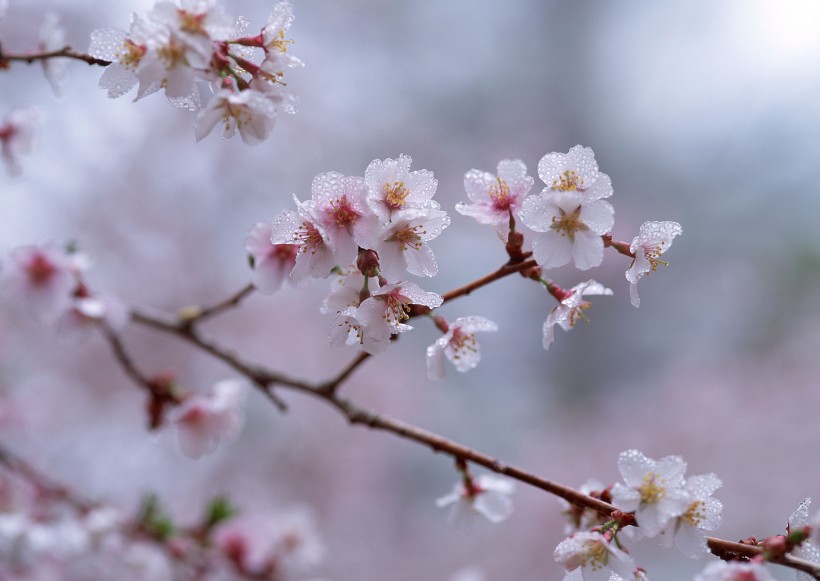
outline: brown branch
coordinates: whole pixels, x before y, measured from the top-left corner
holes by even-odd
[[[43,61],[54,58],[67,58],[82,61],[90,65],[109,66],[113,62],[97,58],[87,54],[74,51],[71,47],[67,46],[61,49],[47,52],[16,54],[4,53],[0,46],[0,69],[4,68],[3,64],[7,65],[11,62],[24,62],[28,64],[32,64],[38,61]]]
[[[115,357],[127,375],[136,383],[147,390],[150,394],[154,392],[154,382],[149,378],[141,373],[136,367],[131,357],[125,348],[118,334],[109,328],[105,328],[103,331],[114,353]]]
[[[135,322],[181,338],[217,358],[248,378],[266,395],[272,396],[272,386],[277,385],[306,393],[322,400],[335,408],[351,423],[391,433],[401,438],[418,443],[436,452],[445,454],[458,461],[471,462],[489,470],[548,492],[584,509],[589,509],[610,517],[617,517],[622,524],[634,524],[634,518],[623,514],[613,505],[564,485],[545,479],[523,469],[503,463],[497,459],[444,437],[398,420],[357,406],[337,394],[338,387],[351,376],[354,371],[370,357],[367,353],[361,353],[332,379],[316,384],[291,378],[244,361],[226,349],[200,336],[193,327],[183,322],[171,322],[133,310],[132,317]],[[520,262],[508,263],[492,273],[442,295],[445,302],[466,295],[490,283],[515,273],[537,266],[534,260],[523,260],[532,254],[527,252]],[[707,536],[708,547],[716,555],[723,558],[734,556],[755,557],[763,554],[762,547],[739,543]],[[820,580],[820,565],[788,555],[771,562],[805,572]],[[238,303],[244,295],[244,290],[216,306],[220,310]],[[424,314],[413,312],[413,316]]]
[[[255,290],[254,284],[250,283],[226,299],[209,307],[190,307],[182,310],[179,318],[181,326],[192,326],[206,319],[210,318],[230,309],[237,307],[241,302],[245,298]]]
[[[472,282],[448,292],[442,295],[443,303],[450,301],[459,297],[469,295],[471,292],[495,281],[515,273],[537,266],[537,263],[533,260],[527,260],[511,264],[507,264],[495,271]],[[523,255],[524,258],[531,256],[531,251]]]

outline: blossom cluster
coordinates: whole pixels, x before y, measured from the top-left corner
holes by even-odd
[[[669,456],[656,461],[635,450],[628,450],[619,455],[618,466],[624,481],[605,490],[613,505],[626,513],[632,513],[639,528],[638,535],[645,538],[660,537],[663,546],[676,546],[686,557],[699,558],[708,553],[705,531],[714,531],[720,524],[722,503],[711,495],[723,484],[714,474],[697,475],[684,478],[687,464],[679,456]],[[566,579],[608,580],[612,574],[630,580],[637,568],[618,538],[618,528],[599,515],[585,514],[591,511],[569,511],[573,525],[570,536],[559,544],[555,551],[555,559],[569,571]],[[584,490],[590,494],[595,488],[599,497],[603,492],[598,482],[588,484]]]
[[[190,527],[180,526],[171,519],[154,496],[148,496],[134,516],[112,505],[91,503],[73,496],[63,486],[58,490],[33,479],[36,475],[29,470],[27,479],[14,478],[11,473],[0,472],[0,579],[103,579],[116,572],[116,578],[133,581],[170,581],[174,579],[280,579],[299,578],[311,572],[323,559],[324,549],[309,511],[296,507],[280,514],[241,514],[226,497],[217,497],[208,503],[199,522]]]
[[[292,6],[285,0],[274,7],[266,24],[257,35],[244,35],[249,22],[243,18],[234,19],[214,0],[181,0],[181,6],[169,1],[159,1],[145,18],[133,14],[128,32],[110,27],[92,32],[89,52],[92,57],[112,62],[101,77],[100,84],[112,99],[121,96],[137,87],[136,101],[161,89],[174,106],[199,111],[196,128],[197,140],[206,137],[217,124],[221,124],[225,139],[234,136],[237,130],[245,144],[256,144],[267,138],[274,124],[277,111],[293,112],[294,96],[285,90],[284,75],[288,68],[302,65],[301,61],[287,51],[291,40],[285,37],[293,20]],[[253,62],[253,50],[259,48],[264,53],[261,62]]]
[[[333,345],[358,345],[370,355],[384,351],[392,338],[413,328],[406,322],[414,315],[429,313],[443,303],[443,297],[407,280],[408,275],[432,278],[439,270],[430,244],[450,223],[450,217],[433,198],[438,184],[432,172],[425,170],[410,171],[411,157],[401,154],[397,159],[373,160],[361,176],[348,176],[332,171],[314,177],[310,199],[302,201],[294,195],[295,210],[282,212],[272,223],[258,223],[251,228],[245,245],[254,266],[253,283],[260,292],[272,295],[288,279],[297,285],[307,278],[332,278],[331,291],[320,310],[334,316],[329,338]],[[543,346],[547,350],[554,339],[554,326],[570,331],[591,305],[585,296],[614,294],[610,289],[591,279],[565,290],[543,276],[543,271],[573,262],[581,271],[600,265],[606,244],[633,259],[626,273],[634,303],[638,307],[636,283],[661,263],[660,256],[682,230],[676,222],[645,222],[631,244],[611,242],[615,211],[607,200],[613,193],[610,177],[599,171],[592,149],[577,145],[567,153],[549,153],[540,160],[537,171],[545,186],[539,194],[531,193],[534,182],[522,160],[501,160],[495,175],[475,168],[466,173],[463,185],[470,201],[456,204],[457,212],[493,227],[505,244],[512,260],[524,256],[522,226],[534,237],[531,253],[538,267],[526,275],[540,282],[558,302],[542,326]],[[481,316],[461,317],[452,322],[434,315],[435,324],[444,335],[426,349],[428,376],[433,379],[443,378],[445,357],[462,373],[475,367],[481,358],[476,333],[498,330],[497,324]]]

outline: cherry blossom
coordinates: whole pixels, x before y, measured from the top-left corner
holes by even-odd
[[[658,265],[666,263],[659,258],[664,252],[670,248],[675,237],[683,233],[680,223],[668,221],[664,222],[649,221],[642,224],[638,236],[633,239],[630,245],[630,250],[635,256],[630,266],[626,272],[626,277],[630,284],[630,297],[632,306],[639,307],[640,301],[637,290],[637,284],[643,277],[656,270]]]
[[[564,508],[563,512],[569,519],[564,528],[564,534],[569,535],[581,531],[586,531],[606,523],[607,517],[594,510],[582,508],[570,503],[563,499],[558,500]],[[586,495],[590,495],[594,492],[600,493],[606,488],[601,482],[595,479],[589,479],[582,485],[578,487],[578,491]]]
[[[263,294],[273,294],[281,288],[283,282],[289,275],[295,264],[298,251],[298,246],[291,244],[275,244],[271,242],[272,225],[268,223],[257,223],[251,229],[246,238],[246,250],[253,259],[253,274],[252,281],[256,289]]]
[[[367,188],[362,178],[342,175],[336,172],[329,172],[315,176],[311,188],[312,198],[311,212],[327,236],[329,244],[333,249],[336,264],[344,265],[349,264],[356,259],[359,247],[367,244],[364,229],[366,225],[363,217],[370,213],[365,201],[367,194]]]
[[[567,574],[564,579],[568,581],[574,579],[586,581],[609,581],[613,573],[624,578],[632,578],[636,568],[632,558],[599,532],[578,532],[558,544],[554,551],[554,557],[557,562],[565,567]]]
[[[514,486],[510,481],[489,475],[483,474],[475,478],[468,476],[456,483],[450,493],[436,500],[436,505],[440,508],[453,505],[448,519],[454,524],[462,524],[471,513],[480,515],[493,523],[499,523],[507,519],[514,510],[510,496],[514,491]]]
[[[611,490],[612,503],[624,512],[634,512],[637,523],[647,537],[653,537],[663,532],[672,519],[682,516],[692,504],[695,499],[683,488],[686,463],[680,456],[667,456],[657,461],[650,459],[637,450],[629,450],[619,454],[618,467],[626,485],[617,482]]]
[[[685,556],[695,559],[702,557],[709,552],[704,531],[714,531],[719,527],[721,520],[722,504],[719,500],[712,498],[712,494],[723,485],[720,479],[714,474],[709,474],[692,476],[686,479],[683,489],[690,497],[690,502],[683,514],[669,521],[663,533],[662,539],[664,546],[671,547],[673,543]]]
[[[419,276],[433,277],[438,273],[438,266],[434,255],[427,242],[439,236],[450,223],[450,219],[446,212],[435,208],[410,208],[393,212],[390,222],[381,230],[368,229],[364,231],[365,246],[376,251],[380,258],[380,267],[382,275],[389,280],[394,281],[403,278],[404,271]]]
[[[161,86],[161,79],[138,78],[138,72],[143,63],[143,59],[148,51],[149,44],[157,33],[157,25],[146,21],[135,14],[131,18],[130,26],[128,32],[112,28],[97,29],[92,32],[89,53],[93,57],[113,62],[105,70],[99,82],[100,87],[106,89],[109,98],[117,98],[127,93],[139,82],[137,98],[141,98],[159,90]]]
[[[197,459],[203,455],[213,453],[221,440],[233,434],[239,429],[241,422],[240,409],[244,388],[243,382],[236,380],[224,380],[214,385],[212,391],[206,394],[197,394],[189,396],[178,406],[172,409],[168,415],[169,422],[175,426],[182,452],[190,458]]]
[[[61,248],[50,242],[39,246],[32,245],[19,247],[12,250],[5,274],[5,282],[8,293],[14,298],[25,303],[31,313],[38,318],[46,320],[54,320],[66,311],[72,304],[72,294],[77,285],[76,262]]]
[[[600,199],[609,197],[613,193],[610,179],[608,175],[600,172],[592,149],[577,145],[566,154],[555,152],[547,154],[538,162],[538,175],[546,185],[545,191],[561,192],[572,191],[582,192],[591,199]]]
[[[371,342],[382,343],[392,335],[410,330],[412,327],[404,323],[408,318],[408,310],[411,304],[416,304],[436,308],[442,304],[442,299],[438,294],[425,291],[412,282],[400,282],[384,286],[373,292],[369,298],[362,302],[356,312],[356,318],[362,327],[362,331]]]
[[[472,204],[460,202],[454,208],[463,215],[472,217],[479,223],[493,225],[500,237],[505,241],[508,237],[510,221],[513,217],[517,217],[521,209],[523,201],[534,184],[534,179],[527,174],[526,165],[520,160],[504,160],[499,162],[496,175],[473,168],[464,176],[464,188]]]
[[[198,115],[195,131],[197,141],[201,140],[211,132],[218,122],[222,122],[222,139],[229,139],[233,137],[238,129],[243,142],[249,145],[254,145],[258,144],[267,138],[274,125],[276,114],[276,108],[274,102],[263,93],[250,89],[238,92],[225,88],[216,93]]]
[[[367,201],[373,211],[383,223],[391,222],[394,212],[410,208],[439,208],[438,204],[432,200],[437,188],[437,182],[432,172],[425,170],[410,171],[412,157],[402,154],[396,159],[374,160],[367,167],[364,178],[369,190]]]
[[[427,348],[426,355],[427,372],[430,379],[443,379],[445,375],[444,366],[444,356],[452,362],[458,371],[463,373],[477,366],[481,358],[480,347],[474,335],[478,332],[493,332],[498,330],[498,326],[493,322],[483,317],[477,316],[472,316],[457,319],[448,325],[448,328],[444,335]]]
[[[725,561],[713,561],[702,570],[699,574],[695,576],[694,581],[775,581],[775,579],[763,565],[755,562]]]
[[[789,518],[788,523],[788,529],[789,531],[802,529],[811,525],[812,520],[809,515],[809,508],[811,504],[811,498],[807,498],[801,502]],[[801,558],[814,563],[820,563],[820,546],[816,543],[815,538],[811,536],[793,549],[792,554],[796,557]],[[814,577],[802,571],[796,571],[796,577],[797,581],[811,581]]]
[[[297,206],[297,212],[289,211],[284,212],[274,220],[272,227],[271,242],[275,244],[289,244],[296,245],[298,249],[295,264],[290,274],[291,279],[295,282],[302,280],[308,274],[314,278],[327,278],[337,263],[333,249],[329,243],[329,236],[315,218],[312,201],[300,202],[294,195],[294,200]]]
[[[31,107],[12,110],[0,125],[0,154],[10,174],[16,175],[22,171],[18,160],[19,155],[30,154],[33,148],[35,128],[42,122],[43,114],[39,109]]]
[[[560,304],[553,309],[545,321],[542,330],[543,338],[542,345],[547,351],[554,340],[554,326],[558,325],[565,331],[572,330],[580,317],[585,318],[584,311],[591,306],[590,302],[583,300],[584,295],[613,295],[612,290],[591,279],[573,287],[566,293],[566,297],[561,300]]]
[[[282,76],[285,67],[303,66],[303,61],[287,52],[287,46],[293,42],[284,38],[294,20],[292,5],[286,0],[275,5],[269,17],[266,25],[261,32],[263,48],[265,52],[265,59],[262,67],[276,76]]]

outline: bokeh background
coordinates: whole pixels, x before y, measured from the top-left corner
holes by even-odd
[[[249,280],[243,240],[253,222],[269,220],[291,205],[291,193],[306,199],[313,175],[330,170],[361,176],[370,160],[407,154],[439,178],[437,200],[452,214],[452,224],[433,245],[442,273],[422,286],[442,293],[494,269],[506,259],[495,233],[454,212],[467,169],[493,170],[502,158],[521,158],[534,171],[540,156],[581,144],[591,147],[614,185],[615,238],[629,241],[644,220],[677,220],[685,231],[667,255],[671,265],[641,283],[642,307],[629,306],[625,258],[612,251],[592,274],[560,268],[550,276],[568,287],[592,276],[616,291],[595,301],[587,323],[558,338],[548,353],[541,348],[541,324],[555,302],[533,283],[513,277],[445,306],[446,318],[479,314],[499,322],[501,331],[481,338],[484,356],[479,370],[434,384],[425,376],[424,349],[437,335],[426,321],[365,367],[343,389],[353,399],[569,485],[579,485],[590,477],[615,482],[617,453],[634,446],[652,457],[681,454],[693,473],[716,472],[723,481],[724,523],[717,535],[731,539],[779,533],[799,501],[820,491],[819,287],[820,283],[820,3],[812,0],[642,1],[400,2],[295,0],[294,51],[308,65],[289,74],[289,88],[300,96],[298,115],[281,115],[271,138],[257,148],[212,136],[196,144],[191,113],[173,108],[159,93],[138,103],[110,99],[96,86],[102,70],[72,62],[63,98],[55,100],[38,67],[15,66],[0,75],[0,116],[17,106],[39,105],[47,114],[34,154],[24,159],[21,177],[0,174],[0,250],[31,242],[74,240],[95,259],[92,286],[133,304],[167,310],[224,298]],[[133,508],[145,492],[157,492],[181,521],[194,519],[206,498],[226,492],[248,513],[275,514],[299,506],[311,511],[327,552],[316,574],[336,581],[448,579],[464,567],[474,567],[488,580],[562,578],[551,552],[562,537],[561,507],[555,499],[520,484],[512,518],[496,526],[480,520],[456,530],[434,503],[457,479],[450,461],[390,435],[349,427],[331,408],[282,391],[292,409],[284,415],[250,392],[245,426],[239,438],[198,462],[181,456],[173,434],[146,432],[142,396],[113,361],[100,336],[71,346],[6,302],[0,325],[0,440],[88,496]],[[275,369],[317,380],[330,376],[354,355],[326,344],[328,320],[317,311],[328,284],[317,282],[270,297],[252,296],[241,308],[207,324],[207,334]],[[60,13],[71,45],[85,50],[92,29],[127,26],[130,12],[150,10],[151,1],[12,0],[0,34],[5,49],[32,49],[45,11]],[[124,339],[146,373],[176,369],[186,386],[205,389],[232,372],[172,339],[131,326]],[[633,551],[653,579],[687,580],[704,565],[647,544]],[[226,0],[229,11],[262,27],[271,3]],[[792,579],[792,572],[772,569],[778,579]]]

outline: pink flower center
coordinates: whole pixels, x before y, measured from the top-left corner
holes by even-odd
[[[510,195],[510,189],[506,182],[502,178],[497,178],[497,184],[492,185],[489,189],[488,194],[492,202],[494,209],[500,212],[505,212],[509,210],[513,200]]]
[[[35,286],[42,286],[46,285],[55,273],[57,268],[42,254],[36,254],[31,260],[26,267],[26,272],[31,283]]]
[[[295,243],[300,247],[300,251],[313,254],[319,249],[326,246],[321,234],[315,226],[309,222],[303,222],[294,233],[293,238]]]
[[[453,357],[458,360],[465,351],[477,352],[477,342],[474,334],[469,333],[465,333],[459,328],[455,328],[449,343],[454,352]]]
[[[282,262],[288,262],[293,260],[296,256],[298,252],[298,246],[291,244],[274,244],[271,248],[268,254],[269,256],[277,259]]]
[[[207,13],[197,14],[193,14],[184,10],[178,9],[178,13],[180,20],[180,30],[194,34],[204,34],[205,32],[203,24],[206,17],[207,17]]]
[[[123,44],[120,51],[115,54],[117,61],[128,69],[132,71],[136,69],[145,53],[148,49],[143,45],[139,45],[135,43],[130,39],[126,39]]]
[[[330,201],[330,207],[327,212],[334,222],[337,227],[342,228],[346,228],[355,224],[362,215],[351,204],[346,195],[344,195],[340,198]]]
[[[396,326],[404,320],[409,319],[408,311],[411,304],[411,300],[400,293],[400,288],[384,296],[386,307],[383,317],[386,322],[392,326]]]
[[[668,263],[659,259],[665,250],[665,241],[661,241],[652,247],[648,245],[643,247],[644,255],[651,265],[651,271],[655,272],[659,264],[669,265]]]

